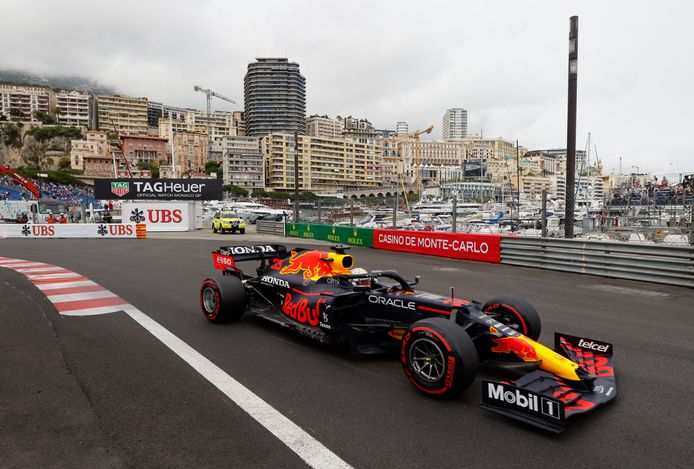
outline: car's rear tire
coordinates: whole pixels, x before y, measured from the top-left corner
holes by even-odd
[[[239,230],[240,234],[245,234],[245,228]]]
[[[245,288],[240,279],[233,276],[219,276],[221,277],[208,278],[202,283],[200,291],[200,305],[203,313],[208,320],[214,322],[222,322],[238,320],[244,314],[247,304],[247,298]]]
[[[522,298],[516,295],[505,295],[492,298],[483,305],[482,311],[496,320],[528,337],[533,340],[537,340],[541,332],[541,321],[537,312],[529,302]]]
[[[411,325],[403,338],[401,346],[401,360],[405,374],[415,387],[426,395],[437,397],[455,397],[472,384],[477,374],[478,362],[477,351],[471,338],[459,325],[445,318],[430,318],[415,322]]]

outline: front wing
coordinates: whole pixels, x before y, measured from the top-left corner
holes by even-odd
[[[555,350],[579,365],[592,376],[579,382],[568,381],[544,370],[535,370],[515,381],[483,381],[483,407],[496,413],[507,416],[544,429],[558,433],[566,430],[566,420],[573,415],[587,412],[614,399],[617,394],[616,380],[612,360],[613,345],[607,343],[556,333],[555,338]]]

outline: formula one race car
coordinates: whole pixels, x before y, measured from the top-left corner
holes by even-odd
[[[514,380],[483,381],[483,407],[496,412],[554,432],[564,431],[567,417],[588,411],[613,399],[617,393],[612,357],[613,346],[605,342],[555,333],[555,350],[536,342],[541,332],[540,318],[534,308],[522,298],[511,295],[494,298],[485,303],[455,297],[452,289],[450,297],[414,290],[419,278],[409,282],[393,270],[368,271],[354,267],[354,260],[344,246],[332,247],[331,252],[296,248],[289,252],[283,245],[224,246],[212,253],[215,266],[223,275],[203,281],[200,293],[201,308],[208,321],[219,322],[238,319],[246,312],[289,328],[317,340],[361,354],[398,352],[407,378],[418,390],[429,396],[450,397],[458,395],[474,382],[479,365],[518,378]],[[236,263],[256,259],[261,263],[252,277],[242,272]]]

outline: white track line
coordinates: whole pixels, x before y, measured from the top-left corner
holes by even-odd
[[[314,468],[349,468],[352,467],[309,434],[247,388],[226,373],[194,349],[138,309],[131,307],[123,310],[131,317],[199,373],[293,451],[310,466]]]
[[[100,315],[122,311],[127,307],[130,307],[130,305],[126,303],[126,304],[110,306],[89,308],[85,308],[71,311],[60,312],[59,314],[63,316],[89,316]]]
[[[351,466],[317,440],[262,399],[198,352],[140,310],[128,304],[73,310],[59,313],[64,316],[90,316],[123,311],[171,350],[289,448],[311,467],[319,469],[351,468]],[[63,282],[35,285],[54,303],[59,304],[63,302],[115,297],[116,295],[108,290],[57,295],[50,295],[50,290],[95,285],[95,281]],[[33,263],[16,259],[0,258],[0,267],[28,265],[45,265],[53,269],[58,269],[45,264]],[[57,278],[52,275],[38,275],[32,277]],[[80,275],[70,271],[69,276]],[[25,264],[15,264],[21,261]]]

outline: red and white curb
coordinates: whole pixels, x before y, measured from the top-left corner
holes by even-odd
[[[44,293],[57,309],[60,314],[67,316],[86,316],[111,313],[121,311],[130,307],[129,303],[98,284],[79,274],[64,268],[45,263],[9,258],[0,257],[0,266],[17,272],[23,275],[35,286]]]
[[[0,266],[20,273],[28,278],[37,288],[41,290],[54,305],[60,314],[66,316],[87,316],[119,312],[123,311],[183,360],[307,463],[310,467],[323,469],[346,469],[352,467],[308,433],[205,357],[144,313],[113,293],[78,273],[50,264],[19,259],[0,257]]]

